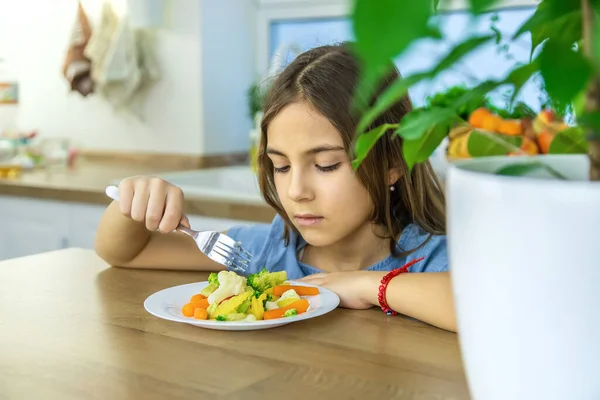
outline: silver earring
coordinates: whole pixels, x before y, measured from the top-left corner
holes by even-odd
[[[395,191],[395,186],[394,185],[390,185],[390,191],[393,191],[391,192]]]

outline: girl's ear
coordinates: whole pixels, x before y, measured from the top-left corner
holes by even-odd
[[[388,185],[393,185],[401,178],[402,174],[402,172],[400,168],[391,168],[388,173]]]

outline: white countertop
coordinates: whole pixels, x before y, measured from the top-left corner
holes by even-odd
[[[255,174],[249,166],[233,166],[229,167],[225,167],[161,174],[159,177],[181,188],[187,196],[198,196],[215,199],[222,199],[228,201],[239,201],[248,204],[252,204],[267,205],[261,195],[257,179]]]

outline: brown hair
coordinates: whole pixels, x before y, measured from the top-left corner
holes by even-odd
[[[294,102],[305,101],[327,118],[341,134],[346,149],[350,157],[354,156],[354,139],[359,116],[350,111],[359,77],[359,62],[346,44],[317,47],[301,54],[272,82],[263,105],[264,114],[261,124],[261,140],[258,158],[258,173],[261,192],[267,203],[272,206],[285,221],[284,241],[289,244],[289,229],[295,229],[280,202],[275,186],[273,165],[266,153],[267,141],[267,128],[276,115],[286,106]],[[403,229],[410,223],[415,223],[430,234],[445,234],[445,201],[440,182],[428,161],[414,166],[410,174],[402,154],[402,139],[390,131],[378,141],[356,171],[357,178],[370,194],[374,206],[371,221],[386,228],[386,237],[391,238],[391,253],[397,256],[396,241]],[[385,123],[398,123],[413,107],[407,95],[378,117],[370,129]],[[401,79],[398,70],[394,67],[392,73],[384,80],[370,103],[397,79]],[[394,185],[396,190],[391,192],[387,180],[390,168],[399,168],[401,176]],[[406,254],[416,249],[402,249]]]

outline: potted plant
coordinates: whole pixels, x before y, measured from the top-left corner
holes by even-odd
[[[552,122],[557,114],[552,110],[539,110],[532,122],[540,132],[553,127],[548,153],[532,155],[522,149],[520,140],[509,139],[484,128],[473,128],[466,146],[478,156],[454,162],[449,169],[446,181],[449,255],[461,349],[471,393],[474,399],[600,399],[600,346],[597,336],[600,326],[600,292],[596,291],[600,277],[600,249],[597,228],[600,224],[600,73],[600,0],[542,0],[534,14],[510,39],[531,34],[533,45],[530,62],[516,66],[502,79],[481,82],[448,104],[415,110],[396,125],[373,126],[376,116],[406,93],[411,86],[434,77],[446,70],[472,51],[495,40],[495,34],[472,36],[455,46],[434,68],[406,76],[392,87],[370,109],[356,103],[363,116],[357,133],[355,166],[359,164],[379,137],[391,129],[404,139],[403,153],[410,166],[426,161],[453,127],[470,124],[458,115],[460,107],[501,87],[511,87],[513,100],[527,81],[539,74],[553,104],[566,104],[572,107],[575,120],[568,128]],[[388,61],[403,53],[412,43],[424,37],[441,38],[434,18],[435,8],[428,1],[355,0],[352,16],[356,51],[363,63],[362,77],[357,90],[369,93],[386,70]],[[476,16],[495,4],[495,0],[469,0],[469,12]]]

